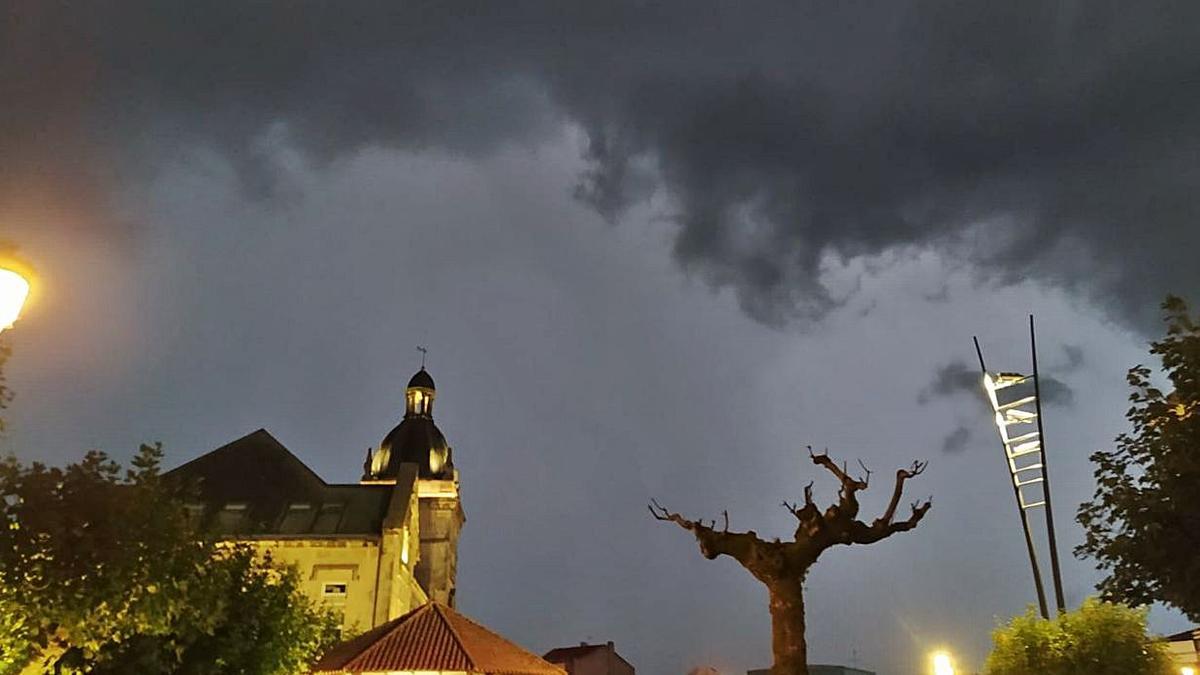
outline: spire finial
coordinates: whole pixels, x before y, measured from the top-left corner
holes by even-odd
[[[419,344],[416,348],[422,355],[421,365],[421,369],[424,370],[425,368],[425,364],[426,360],[427,352],[428,351],[426,347]]]

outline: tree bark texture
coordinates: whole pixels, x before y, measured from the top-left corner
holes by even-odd
[[[772,646],[774,661],[772,668],[772,675],[808,675],[805,634],[805,613],[802,583],[795,580],[787,580],[768,584],[770,611],[772,622]]]

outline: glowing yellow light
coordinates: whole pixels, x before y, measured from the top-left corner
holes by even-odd
[[[934,675],[954,675],[955,673],[951,656],[945,652],[935,652],[932,657]]]
[[[1180,675],[1196,675],[1196,670],[1191,667],[1185,666],[1180,668]]]
[[[402,540],[401,557],[402,563],[407,565],[409,561],[409,548],[410,546],[409,531],[407,527],[403,528]]]
[[[19,318],[21,310],[29,293],[30,284],[22,275],[10,269],[0,268],[0,330],[11,327],[14,322]]]

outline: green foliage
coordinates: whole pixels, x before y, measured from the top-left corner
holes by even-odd
[[[158,472],[162,454],[160,446],[143,446],[126,472],[100,452],[89,452],[82,461],[59,470],[36,463],[26,468],[11,457],[0,462],[0,673],[58,672],[206,674],[210,673],[283,674],[302,671],[335,637],[331,617],[312,606],[299,590],[295,574],[255,555],[251,548],[219,543],[190,528],[180,487],[163,482]]]
[[[1089,599],[1077,610],[1049,620],[1044,619],[1031,608],[1023,615],[996,629],[993,634],[994,647],[987,660],[984,672],[988,675],[1173,675],[1171,661],[1164,644],[1152,641],[1146,634],[1146,612],[1121,605]]]
[[[1184,301],[1171,296],[1162,304],[1168,329],[1165,338],[1152,343],[1151,353],[1158,356],[1173,390],[1165,392],[1153,385],[1150,369],[1140,365],[1130,369],[1127,378],[1133,390],[1127,416],[1133,430],[1116,438],[1116,448],[1093,453],[1097,489],[1092,501],[1081,505],[1077,518],[1087,535],[1075,554],[1094,558],[1107,575],[1099,587],[1103,597],[1137,606],[1160,601],[1184,611],[1193,621],[1200,621],[1200,555],[1200,471],[1200,325],[1190,317]]]

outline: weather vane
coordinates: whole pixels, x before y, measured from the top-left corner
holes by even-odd
[[[427,353],[427,348],[423,346],[419,345],[415,348],[422,354],[421,369],[425,369],[425,364]]]

